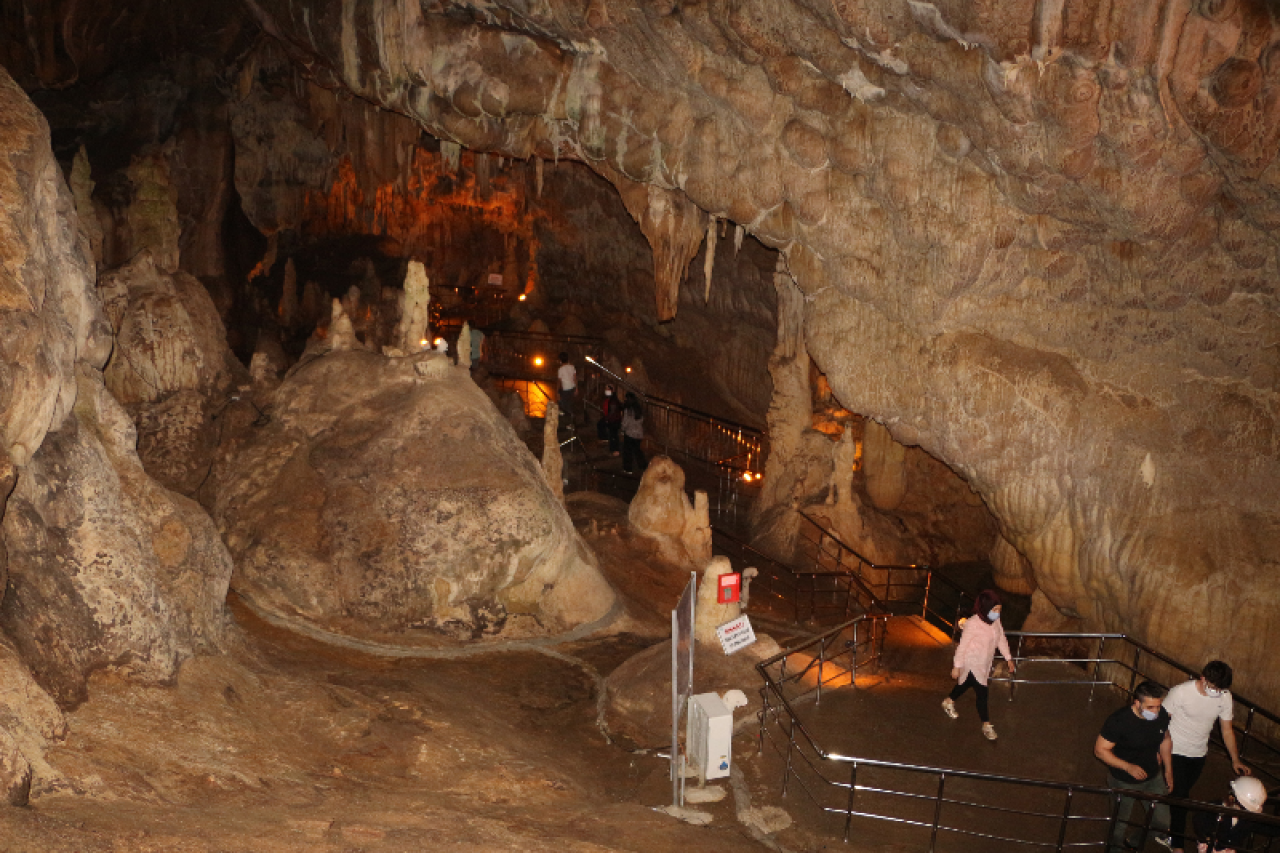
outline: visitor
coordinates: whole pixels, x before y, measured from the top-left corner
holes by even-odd
[[[973,616],[966,620],[955,652],[951,677],[958,682],[949,695],[942,703],[943,711],[954,720],[959,717],[954,701],[971,688],[975,690],[977,709],[982,725],[982,733],[989,740],[996,741],[997,735],[989,716],[989,690],[987,682],[997,648],[1008,663],[1010,674],[1016,670],[1000,620],[1002,606],[998,593],[989,589],[980,592],[974,605]]]
[[[574,419],[574,402],[577,384],[577,377],[576,368],[569,362],[569,356],[567,352],[561,352],[559,356],[560,366],[557,373],[560,388],[559,397],[559,408],[565,420],[564,426],[572,426]]]
[[[601,405],[602,415],[597,424],[597,435],[601,441],[607,441],[612,456],[619,456],[620,432],[623,413],[622,403],[616,395],[613,384],[609,384],[605,387],[603,400]]]
[[[1238,850],[1246,850],[1252,835],[1261,835],[1271,837],[1280,836],[1280,826],[1268,825],[1229,815],[1210,812],[1198,812],[1193,822],[1196,833],[1200,840],[1196,847],[1197,853],[1234,853]],[[1243,776],[1237,778],[1230,783],[1231,792],[1222,802],[1223,807],[1241,809],[1254,813],[1262,813],[1268,795],[1265,787],[1258,779]]]
[[[1167,691],[1153,681],[1145,681],[1137,686],[1131,704],[1114,712],[1107,718],[1095,743],[1095,756],[1109,767],[1107,786],[1113,790],[1136,791],[1159,795],[1167,794],[1172,785],[1170,719],[1162,704]],[[1122,853],[1127,849],[1142,849],[1146,834],[1141,825],[1130,825],[1129,820],[1135,798],[1122,796],[1118,803],[1115,822],[1108,849],[1112,853]],[[1167,833],[1169,825],[1169,810],[1165,803],[1155,803],[1149,826],[1159,834]],[[1144,818],[1148,807],[1145,801],[1137,801]]]
[[[1172,777],[1171,796],[1181,799],[1191,799],[1190,795],[1205,766],[1209,740],[1216,720],[1220,726],[1223,741],[1235,772],[1242,776],[1250,776],[1250,770],[1240,761],[1232,722],[1233,714],[1233,700],[1229,689],[1233,680],[1232,668],[1224,662],[1215,659],[1205,666],[1199,678],[1186,681],[1172,688],[1163,702],[1163,708],[1171,717],[1170,732],[1172,743]],[[1158,836],[1156,841],[1176,851],[1183,851],[1187,816],[1187,809],[1171,805],[1171,834],[1169,838]]]
[[[643,407],[634,393],[628,391],[623,407],[620,425],[623,439],[622,450],[623,473],[643,473],[648,465],[642,447],[644,434],[643,425]]]

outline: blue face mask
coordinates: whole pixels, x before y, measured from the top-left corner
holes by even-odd
[[[1142,709],[1141,714],[1144,719],[1148,721],[1153,721],[1157,719],[1159,712],[1150,710]]]
[[[988,613],[988,621],[993,623],[997,621],[1000,617],[1000,613],[994,610],[993,610]]]

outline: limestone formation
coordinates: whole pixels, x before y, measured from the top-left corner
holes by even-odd
[[[341,300],[334,298],[332,302],[331,315],[326,338],[329,350],[336,352],[351,350],[360,347],[360,343],[356,336],[352,322]]]
[[[37,684],[11,644],[0,637],[0,801],[16,805],[24,805],[33,788],[38,792],[54,781],[56,773],[46,760],[46,751],[66,735],[66,719],[51,697]]]
[[[853,494],[853,486],[854,466],[856,462],[856,447],[851,428],[846,427],[840,438],[832,449],[832,473],[827,500],[827,504],[834,504],[840,501],[849,501]]]
[[[1238,631],[1213,650],[1233,657],[1253,695],[1280,697],[1280,674],[1248,637],[1268,636],[1280,610],[1270,578],[1280,541],[1272,532],[1278,467],[1271,389],[1277,374],[1275,293],[1280,200],[1269,177],[1280,151],[1275,62],[1280,26],[1263,0],[1200,4],[948,4],[766,2],[639,5],[635,20],[585,15],[580,0],[488,3],[483,21],[375,0],[349,15],[347,0],[324,0],[301,14],[297,0],[263,0],[254,6],[264,23],[362,97],[404,112],[450,143],[511,156],[578,157],[616,184],[654,245],[659,311],[670,310],[669,283],[711,215],[723,216],[784,253],[802,291],[806,346],[845,408],[876,418],[901,445],[919,445],[963,474],[997,515],[1012,545],[1029,558],[1048,600],[1096,628],[1123,629],[1190,661],[1211,653],[1187,620],[1215,611],[1239,612]],[[634,48],[661,33],[662,52]],[[340,36],[310,26],[313,20],[334,21]]]
[[[165,273],[174,273],[179,269],[181,232],[177,209],[177,191],[170,177],[169,151],[162,148],[153,148],[135,156],[126,173],[133,190],[133,196],[125,215],[128,238],[127,257],[132,257],[147,249],[153,254],[156,268]]]
[[[1028,560],[1021,554],[1002,536],[996,536],[989,558],[993,569],[995,582],[999,588],[1017,594],[1028,595],[1035,590],[1035,578],[1034,571]]]
[[[700,570],[711,556],[711,535],[707,497],[701,490],[695,494],[695,502],[691,503],[685,491],[685,475],[683,469],[667,456],[657,456],[649,462],[628,511],[629,522],[637,531],[656,540],[664,557],[674,563]]]
[[[457,347],[457,360],[458,366],[468,370],[472,365],[472,345],[471,341],[472,331],[469,323],[464,321],[459,335]]]
[[[552,492],[560,503],[564,504],[563,460],[558,437],[559,408],[555,402],[549,402],[546,406],[543,433],[543,452],[541,462],[543,475]]]
[[[873,420],[866,422],[864,438],[863,462],[867,492],[875,506],[884,510],[895,510],[902,502],[907,491],[905,456],[906,448],[895,440],[885,427]]]
[[[91,175],[91,168],[85,149],[82,145],[74,158],[68,181],[74,198],[76,210],[81,227],[89,240],[91,255],[96,265],[102,266],[104,257],[103,250],[104,235],[96,206],[92,197],[94,185]]]
[[[421,347],[421,341],[428,336],[429,307],[430,301],[429,281],[423,264],[416,260],[411,260],[408,265],[403,287],[403,301],[400,320],[395,333],[394,343],[405,352],[417,352]]]
[[[135,420],[138,431],[138,452],[148,472],[166,486],[191,497],[207,477],[218,440],[214,418],[225,403],[235,378],[243,372],[227,347],[223,325],[206,290],[193,276],[181,271],[166,273],[157,267],[150,249],[144,249],[128,265],[102,274],[98,283],[98,292],[117,341],[104,373],[107,386]]]
[[[47,123],[7,74],[0,68],[0,115],[6,116],[0,134],[4,156],[0,156],[0,443],[13,465],[22,468],[40,446],[47,431],[62,424],[71,411],[76,396],[75,365],[80,361],[102,366],[111,350],[111,335],[93,291],[92,259],[88,242],[81,242],[73,200],[50,150]]]
[[[10,591],[0,606],[0,624],[15,643],[40,684],[62,704],[72,706],[84,698],[87,674],[104,667],[117,668],[137,679],[155,683],[171,678],[184,658],[217,645],[223,629],[223,605],[233,565],[209,517],[195,503],[158,485],[143,470],[134,450],[137,439],[133,423],[91,369],[81,367],[75,415],[49,434],[21,474],[5,514],[3,529],[9,556]]]
[[[391,360],[362,350],[313,357],[293,370],[276,394],[272,417],[220,471],[216,518],[238,566],[233,588],[255,607],[293,621],[350,636],[399,643],[443,644],[556,633],[605,616],[615,599],[533,458],[474,382],[433,353]],[[445,368],[418,375],[419,362],[440,362]]]

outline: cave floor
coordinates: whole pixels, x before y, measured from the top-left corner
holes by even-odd
[[[949,677],[953,649],[943,634],[914,618],[891,619],[885,650],[886,664],[878,671],[858,675],[856,688],[845,686],[825,691],[817,704],[811,698],[795,706],[803,724],[826,752],[869,759],[1105,787],[1105,767],[1093,757],[1094,740],[1106,717],[1125,702],[1120,692],[1111,687],[1090,689],[1081,670],[1061,663],[1028,662],[1018,671],[1022,677],[1064,683],[1019,684],[1012,697],[1009,685],[992,682],[990,697],[991,717],[1000,737],[994,743],[983,738],[972,691],[957,700],[959,719],[948,719],[939,705],[954,683]],[[784,759],[767,740],[762,754],[747,765],[753,790],[768,791],[766,802],[783,806],[797,823],[778,838],[793,848],[897,851],[929,849],[930,829],[870,818],[853,818],[848,846],[842,845],[845,817],[818,809],[815,800],[842,810],[847,791],[824,786],[811,772],[802,768],[803,787],[793,780],[785,797],[780,795]],[[1059,816],[1065,805],[1064,793],[952,778],[946,784],[946,798]],[[941,824],[968,830],[1041,840],[1054,850],[1059,821],[986,811],[949,802],[941,813]],[[854,809],[932,824],[934,802],[859,790]],[[931,796],[937,792],[938,777],[863,766],[858,769],[857,785]],[[939,853],[1038,849],[1027,845],[943,832],[936,843]],[[1233,775],[1226,756],[1213,752],[1195,792],[1199,798],[1219,801]],[[1101,839],[1106,826],[1076,824],[1068,833],[1067,842]],[[1074,814],[1104,815],[1106,807],[1102,799],[1075,795]],[[822,764],[827,779],[849,782],[849,764]],[[1146,851],[1165,850],[1150,839]],[[785,737],[772,742],[785,747]]]

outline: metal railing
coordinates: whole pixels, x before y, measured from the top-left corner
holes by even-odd
[[[886,614],[890,611],[865,582],[848,572],[806,571],[797,569],[779,561],[728,533],[718,526],[713,526],[713,547],[729,558],[739,570],[753,566],[759,573],[750,584],[750,610],[755,611],[768,608],[782,611],[797,624],[828,624],[844,622],[866,612]],[[766,603],[762,609],[761,599]]]
[[[857,649],[876,646],[873,640],[852,644],[852,664],[842,669],[834,665],[851,627],[873,620],[881,625],[880,646],[867,659],[878,667],[882,659],[884,614],[859,618],[780,652],[756,666],[764,681],[758,747],[762,753],[767,742],[782,763],[782,797],[798,788],[821,812],[843,817],[843,840],[848,841],[854,819],[884,821],[929,832],[929,851],[935,851],[942,835],[965,836],[1015,847],[1064,851],[1084,848],[1106,850],[1124,798],[1183,807],[1189,811],[1244,816],[1239,812],[1211,804],[1097,786],[841,755],[824,750],[796,711],[797,700],[832,686],[856,686]],[[1161,654],[1122,635],[1023,635],[1035,637],[1120,640],[1166,665],[1189,671]],[[1153,808],[1147,807],[1140,822],[1127,821],[1130,827],[1149,831]],[[1097,672],[1106,664],[1127,665],[1125,660],[1098,657],[1088,660]],[[1280,828],[1280,818],[1249,814],[1249,820]],[[1275,716],[1242,700],[1253,715]],[[1272,850],[1269,841],[1251,850]],[[997,821],[1004,835],[989,831]],[[1114,681],[1098,681],[1122,689]]]
[[[954,634],[960,619],[972,609],[974,596],[946,576],[923,564],[881,564],[868,559],[807,513],[800,511],[800,526],[796,549],[798,557],[815,571],[847,573],[856,577],[869,587],[880,591],[879,597],[887,610],[896,613],[918,612],[924,618]]]

